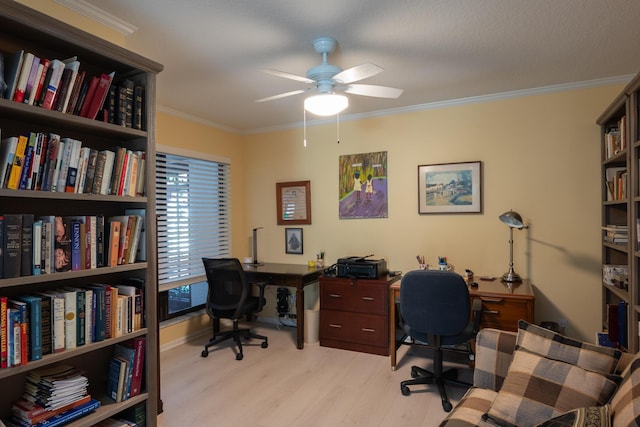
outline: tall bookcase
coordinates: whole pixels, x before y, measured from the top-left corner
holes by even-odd
[[[640,73],[632,80],[596,121],[601,128],[601,139],[602,161],[601,166],[602,188],[602,218],[603,310],[602,315],[603,327],[611,329],[627,329],[622,334],[627,343],[623,348],[634,353],[639,350],[640,292],[640,133],[638,124],[640,120]],[[610,325],[610,311],[621,302],[626,303],[626,315],[620,317],[624,320],[616,325]],[[612,237],[623,235],[626,227],[628,237],[626,242],[624,238],[612,242]],[[626,268],[627,280],[623,281]]]
[[[88,75],[115,72],[115,82],[120,78],[127,78],[144,87],[144,130],[128,128],[7,100],[0,98],[0,127],[3,138],[29,132],[54,132],[63,136],[81,140],[83,145],[102,150],[120,146],[146,152],[146,196],[138,197],[0,189],[0,213],[33,213],[37,215],[103,215],[107,217],[124,214],[126,209],[146,209],[146,239],[147,261],[117,266],[0,280],[0,295],[9,297],[67,286],[81,286],[96,282],[114,284],[133,277],[144,280],[145,292],[144,315],[146,327],[136,332],[52,354],[19,367],[0,369],[0,417],[9,415],[11,402],[21,396],[26,374],[34,369],[62,362],[84,369],[89,380],[89,391],[93,398],[98,398],[102,404],[98,410],[70,424],[74,427],[91,426],[99,421],[115,415],[135,405],[143,404],[146,409],[146,426],[155,426],[159,400],[158,379],[158,346],[155,235],[155,197],[153,189],[155,178],[155,90],[156,74],[163,70],[161,65],[10,0],[0,0],[0,52],[7,55],[22,49],[41,57],[63,59],[76,56]],[[145,366],[142,394],[118,403],[106,397],[106,390],[109,362],[116,344],[141,336],[146,338]]]

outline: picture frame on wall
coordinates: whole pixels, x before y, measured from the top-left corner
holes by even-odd
[[[303,228],[285,228],[285,253],[290,254],[303,254]]]
[[[277,225],[311,225],[311,198],[310,181],[306,181],[282,182],[276,184]]]
[[[480,161],[436,164],[418,166],[418,194],[419,214],[462,213],[482,213],[482,174]]]

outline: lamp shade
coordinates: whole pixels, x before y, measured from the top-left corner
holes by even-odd
[[[522,217],[516,212],[511,210],[506,212],[499,216],[499,219],[504,223],[510,227],[520,229],[524,228]]]
[[[305,98],[304,105],[305,110],[316,115],[323,116],[330,116],[339,113],[348,107],[349,102],[347,96],[330,93],[320,94]]]

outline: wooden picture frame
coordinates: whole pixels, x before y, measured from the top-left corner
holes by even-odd
[[[311,204],[310,181],[300,181],[276,183],[277,213],[277,225],[311,225]]]
[[[285,228],[285,253],[290,254],[303,254],[303,228]]]
[[[448,163],[418,166],[418,194],[419,214],[448,213],[482,213],[482,184],[481,161],[472,162]]]

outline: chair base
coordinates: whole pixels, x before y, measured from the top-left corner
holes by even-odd
[[[400,385],[401,393],[405,396],[410,395],[411,391],[409,388],[410,385],[424,384],[433,384],[437,385],[441,398],[442,405],[445,412],[450,412],[453,407],[448,398],[445,387],[445,383],[469,388],[472,384],[457,380],[458,370],[454,368],[444,371],[442,365],[442,349],[435,349],[433,364],[434,372],[432,372],[417,366],[412,366],[411,371],[411,380],[402,381]]]
[[[264,340],[261,344],[261,348],[268,348],[268,338],[265,336],[253,333],[249,329],[245,328],[241,329],[237,327],[237,321],[234,321],[234,327],[232,330],[216,333],[214,335],[205,346],[204,350],[201,353],[201,357],[207,357],[209,353],[209,348],[222,342],[230,339],[234,340],[235,344],[238,348],[238,352],[236,354],[236,360],[243,360],[243,348],[241,338],[248,339],[255,339]]]

